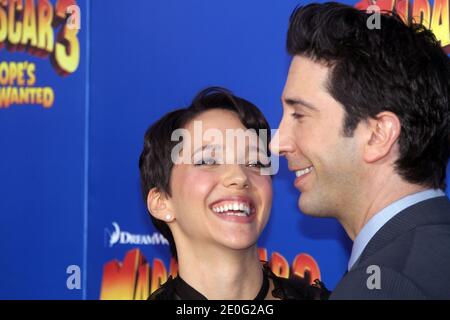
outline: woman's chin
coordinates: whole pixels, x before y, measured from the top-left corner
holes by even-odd
[[[256,246],[256,245],[258,237],[257,235],[250,236],[252,235],[244,235],[240,234],[240,235],[233,236],[229,236],[218,241],[223,247],[235,250],[245,250],[249,249],[249,250]]]

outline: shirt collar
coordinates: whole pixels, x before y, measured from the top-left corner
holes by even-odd
[[[362,253],[369,242],[379,229],[397,214],[409,207],[419,202],[429,199],[445,195],[444,191],[437,189],[428,189],[423,191],[406,196],[392,203],[377,213],[366,223],[357,236],[354,241],[350,258],[348,265],[348,270],[351,269]]]

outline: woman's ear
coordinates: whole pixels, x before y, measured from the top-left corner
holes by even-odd
[[[166,194],[161,192],[156,188],[152,188],[149,192],[147,198],[147,207],[151,215],[157,219],[164,221],[168,223],[174,221],[175,217],[170,207],[169,201]]]

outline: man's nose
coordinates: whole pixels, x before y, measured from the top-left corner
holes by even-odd
[[[272,139],[269,146],[271,152],[279,156],[284,156],[288,153],[292,152],[295,150],[294,143],[291,136],[290,136],[288,128],[286,128],[283,124],[283,122],[280,123],[280,127],[276,132],[276,133]]]

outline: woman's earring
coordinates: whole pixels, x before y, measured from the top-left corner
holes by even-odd
[[[172,217],[170,214],[167,214],[165,218],[166,218],[167,221],[170,221]]]

